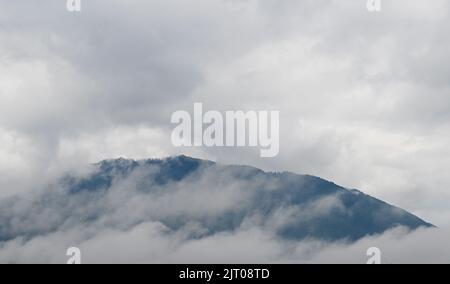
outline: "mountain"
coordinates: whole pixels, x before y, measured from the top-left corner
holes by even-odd
[[[184,232],[191,238],[200,238],[210,235],[235,231],[242,228],[256,226],[271,232],[283,240],[292,241],[311,239],[326,241],[355,241],[369,235],[380,234],[399,225],[411,230],[432,225],[405,211],[356,190],[349,190],[333,183],[314,176],[300,175],[286,172],[280,173],[265,172],[252,167],[225,165],[183,156],[159,160],[154,159],[138,161],[121,159],[103,161],[95,165],[91,173],[81,177],[69,174],[44,190],[37,191],[31,198],[16,197],[0,201],[0,241],[22,238],[29,239],[54,232],[64,231],[76,227],[94,229],[98,227],[125,230],[146,222],[157,222],[169,232]]]

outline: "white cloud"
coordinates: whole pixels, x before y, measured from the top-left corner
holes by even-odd
[[[73,169],[101,159],[122,156],[132,158],[159,157],[183,152],[195,156],[235,164],[249,164],[271,170],[286,170],[317,175],[368,193],[405,208],[439,226],[449,227],[450,208],[443,200],[448,200],[450,154],[448,148],[450,138],[449,63],[449,2],[444,0],[424,1],[397,0],[385,1],[382,14],[367,14],[364,1],[293,0],[227,1],[212,0],[178,1],[90,1],[83,9],[88,12],[76,15],[66,12],[64,3],[56,1],[18,1],[1,2],[0,18],[0,196],[31,189],[46,182],[68,168]],[[202,148],[198,149],[174,149],[170,144],[170,113],[180,109],[191,109],[193,102],[199,101],[214,110],[279,110],[281,114],[281,152],[277,159],[263,160],[251,149]],[[234,197],[223,196],[225,203]]]
[[[18,240],[10,241],[1,247],[0,262],[35,263],[63,263],[67,260],[65,253],[66,249],[75,243],[82,249],[82,263],[235,263],[239,264],[254,263],[346,263],[365,264],[369,258],[365,255],[369,248],[374,246],[381,249],[382,263],[388,264],[419,263],[449,263],[449,230],[433,229],[420,230],[413,233],[407,233],[399,229],[387,232],[380,236],[376,236],[363,239],[353,244],[327,244],[314,241],[288,242],[278,239],[269,232],[259,228],[243,229],[230,233],[222,233],[198,239],[186,240],[183,236],[183,232],[173,233],[159,223],[151,222],[141,224],[129,230],[106,230],[88,238],[89,230],[84,227],[76,228],[70,231],[51,234],[45,237],[38,237],[28,241]],[[188,231],[193,229],[183,228]]]
[[[278,181],[253,173],[250,178],[239,179],[235,177],[250,174],[255,169],[221,167],[201,168],[179,182],[171,182],[161,185],[155,182],[162,173],[153,165],[146,166],[142,165],[125,178],[121,178],[119,173],[107,191],[99,187],[94,191],[85,190],[73,195],[63,186],[54,183],[50,189],[42,189],[3,200],[0,204],[0,222],[5,225],[0,229],[0,237],[4,239],[0,244],[0,263],[65,263],[65,249],[74,246],[81,248],[84,263],[285,263],[349,262],[364,263],[366,249],[372,246],[380,247],[390,262],[442,262],[450,252],[446,249],[438,250],[438,246],[446,246],[448,230],[438,229],[420,230],[410,233],[403,229],[397,229],[378,236],[368,237],[353,243],[343,241],[330,243],[309,239],[299,241],[284,237],[283,230],[302,222],[324,218],[329,215],[347,211],[339,195],[329,195],[300,204],[286,204],[272,199],[274,210],[265,211],[262,207],[268,204],[259,199],[265,192],[280,191]],[[255,201],[258,207],[263,211],[254,210]],[[91,172],[80,176],[82,178],[96,170],[91,168]],[[132,163],[123,159],[122,163]],[[404,249],[408,254],[400,254]],[[437,241],[429,242],[430,237]]]

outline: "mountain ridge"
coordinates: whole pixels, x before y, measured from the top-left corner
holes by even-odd
[[[179,160],[181,159],[199,162],[208,163],[211,165],[221,165],[226,167],[229,166],[239,167],[246,168],[261,172],[261,173],[279,175],[285,174],[288,175],[301,176],[315,178],[332,184],[338,187],[353,193],[360,194],[373,198],[390,206],[401,208],[397,206],[385,201],[381,199],[368,194],[360,190],[354,188],[350,189],[340,185],[334,182],[314,175],[308,174],[301,174],[290,171],[266,171],[250,165],[244,164],[221,164],[211,160],[195,158],[187,155],[179,155],[169,156],[165,158],[138,159],[132,159],[121,157],[113,159],[106,159],[92,165],[100,165],[104,163],[114,163],[118,161],[123,162],[125,161],[138,163],[141,162],[156,161],[175,160]],[[429,223],[427,223],[432,227],[437,227]],[[414,215],[415,216],[419,218],[418,216]]]
[[[287,172],[266,172],[255,167],[239,165],[224,165],[183,155],[161,159],[134,160],[121,158],[101,161],[93,165],[94,171],[82,177],[69,174],[47,189],[25,198],[16,197],[0,201],[0,242],[19,238],[24,239],[69,230],[74,227],[87,228],[107,227],[112,230],[130,230],[141,223],[156,222],[165,228],[166,232],[187,234],[188,238],[198,238],[218,234],[230,234],[243,228],[260,228],[284,241],[297,241],[311,239],[328,242],[344,241],[353,242],[368,236],[380,234],[397,227],[404,227],[411,231],[423,227],[433,227],[433,225],[406,211],[357,190],[350,190],[318,177]]]
[[[171,163],[171,162],[192,163],[205,166],[217,166],[227,168],[235,168],[244,169],[251,172],[253,174],[260,174],[272,176],[279,176],[285,178],[296,178],[300,177],[312,180],[319,183],[327,184],[327,185],[347,192],[351,194],[369,198],[384,205],[407,214],[421,221],[421,225],[419,226],[406,226],[410,229],[416,229],[419,227],[435,227],[435,226],[421,219],[417,216],[401,208],[367,194],[357,189],[348,189],[333,182],[313,175],[305,174],[299,174],[289,171],[273,172],[275,171],[265,171],[255,167],[247,165],[232,165],[222,164],[208,160],[195,158],[185,155],[180,155],[178,156],[173,156],[162,159],[150,159],[136,160],[123,158],[101,161],[108,163],[120,161],[133,161],[137,165],[140,163],[162,163],[166,162]],[[197,168],[195,166],[194,172]]]

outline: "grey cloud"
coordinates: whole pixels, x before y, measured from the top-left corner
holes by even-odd
[[[438,225],[448,226],[447,190],[450,184],[447,172],[449,163],[449,70],[448,37],[449,1],[387,0],[382,14],[372,15],[365,12],[365,1],[310,0],[212,1],[85,1],[83,13],[76,15],[67,13],[61,1],[17,1],[0,1],[0,196],[41,186],[68,167],[72,169],[91,162],[121,156],[136,158],[163,156],[181,152],[231,163],[250,164],[270,170],[288,170],[317,175],[367,192],[418,213]],[[195,101],[202,101],[210,109],[222,110],[247,109],[274,109],[282,111],[281,155],[276,159],[262,160],[250,149],[173,149],[170,145],[170,112],[180,109],[190,110]],[[49,245],[46,238],[7,244],[10,250],[16,246]],[[222,194],[210,207],[220,209],[239,196]],[[120,231],[117,235],[136,237],[137,232],[161,229],[151,222],[148,228]],[[42,211],[50,217],[47,225],[37,222],[23,223],[23,228],[59,224],[50,213]],[[187,208],[185,201],[196,202],[183,193],[173,199],[180,208]],[[256,231],[236,233],[245,238],[260,237],[262,243],[271,241]],[[267,259],[276,259],[277,243],[271,243]],[[278,216],[283,220],[293,213],[287,209]],[[224,243],[234,238],[234,234],[218,238]],[[136,215],[149,213],[142,209],[131,212]],[[115,231],[101,237],[114,239]],[[129,208],[140,201],[130,198]],[[59,233],[70,240],[70,232]],[[180,254],[193,249],[185,246]],[[192,194],[202,189],[189,188]],[[105,210],[108,204],[96,204]],[[161,196],[162,205],[168,202]]]
[[[279,185],[259,175],[254,175],[254,168],[200,168],[181,182],[172,182],[162,185],[155,182],[160,174],[154,166],[138,168],[122,179],[119,171],[110,188],[102,189],[98,184],[94,192],[88,189],[72,194],[71,189],[61,185],[72,184],[71,180],[55,184],[51,188],[44,189],[3,200],[0,204],[0,237],[0,263],[62,263],[66,261],[65,250],[74,245],[81,248],[84,263],[287,263],[364,263],[366,258],[364,249],[376,245],[382,249],[387,262],[441,262],[450,251],[436,249],[438,245],[445,245],[447,231],[434,229],[411,232],[401,229],[390,231],[381,236],[368,237],[353,243],[344,241],[329,243],[316,240],[295,241],[283,238],[276,232],[292,222],[326,216],[346,209],[337,196],[327,196],[302,205],[280,208],[267,216],[248,214],[241,225],[234,229],[211,231],[211,227],[205,227],[209,219],[218,220],[227,212],[245,212],[249,207],[249,203],[260,190],[274,191]],[[81,181],[98,170],[94,167],[74,178]],[[236,176],[254,176],[250,180],[238,180]],[[436,236],[439,242],[428,242],[431,236]],[[117,161],[131,166],[132,161]],[[402,250],[407,250],[408,254],[399,255]]]

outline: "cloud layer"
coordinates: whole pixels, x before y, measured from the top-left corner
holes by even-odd
[[[304,226],[311,228],[308,222],[316,223],[337,214],[361,214],[367,208],[349,209],[335,193],[308,199],[304,197],[293,203],[280,201],[295,198],[274,179],[257,172],[252,168],[207,166],[203,165],[180,181],[158,179],[165,175],[161,169],[169,165],[156,166],[152,164],[136,166],[134,161],[118,160],[121,166],[111,169],[115,177],[110,184],[96,166],[77,176],[66,176],[59,182],[33,192],[2,200],[0,204],[0,263],[66,263],[65,251],[74,246],[81,248],[83,263],[365,263],[369,258],[366,254],[367,249],[374,246],[381,249],[384,263],[448,263],[448,230],[434,228],[411,231],[400,227],[387,231],[383,234],[362,238],[355,242],[343,239],[332,241],[314,238],[292,238],[282,232],[286,229],[297,225],[300,219]],[[342,219],[340,223],[327,224],[337,230],[347,230]],[[282,194],[277,199],[275,194],[267,203],[263,200],[269,192]],[[305,181],[305,186],[295,190],[306,194],[311,181]],[[394,217],[386,211],[382,218]],[[111,165],[107,163],[101,166],[103,170]],[[255,201],[259,210],[254,210]]]
[[[141,158],[160,157],[182,153],[232,164],[250,164],[268,170],[285,170],[316,175],[351,188],[356,188],[406,209],[441,227],[442,231],[423,231],[407,237],[392,233],[379,238],[391,249],[398,252],[392,259],[409,254],[401,250],[403,243],[428,250],[444,261],[446,251],[426,243],[425,237],[444,239],[450,223],[449,193],[450,139],[450,38],[450,3],[445,0],[384,0],[382,13],[368,14],[365,0],[211,0],[83,1],[83,13],[77,14],[67,13],[64,1],[0,1],[0,199],[41,188],[66,171],[83,173],[86,164],[114,157]],[[275,159],[260,159],[257,152],[250,149],[204,148],[187,149],[173,148],[170,143],[170,115],[179,109],[191,110],[194,102],[202,102],[207,110],[279,110],[281,115],[280,155]],[[224,247],[242,237],[242,247],[254,247],[244,241],[253,238],[266,244],[270,251],[260,259],[279,260],[287,248],[255,229],[192,243],[174,251],[169,261],[202,244],[212,247],[218,239]],[[151,223],[99,235],[106,241],[119,242],[123,239],[162,237],[160,224]],[[52,243],[49,238],[10,242],[1,248],[9,261],[13,251],[22,262]],[[47,236],[71,241],[83,239],[92,248],[97,245],[78,235],[87,228]],[[50,253],[47,260],[54,261],[59,257]],[[178,245],[176,238],[166,246]],[[142,256],[138,261],[152,261]],[[344,249],[361,249],[355,245]]]

